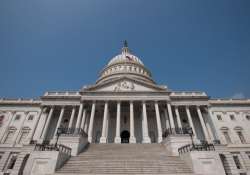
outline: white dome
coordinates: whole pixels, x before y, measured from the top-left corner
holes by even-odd
[[[99,79],[98,78],[97,83],[99,83],[116,78],[124,76],[126,76],[138,79],[152,83],[154,83],[154,81],[152,80],[150,71],[146,68],[141,60],[136,56],[130,53],[130,52],[128,48],[126,40],[124,43],[124,47],[122,49],[122,53],[112,58],[109,62],[107,66],[101,71]]]
[[[131,54],[132,53],[126,52],[122,52],[122,53],[114,57],[109,61],[108,66],[113,64],[125,62],[137,63],[143,66],[144,66],[143,62],[136,56]]]

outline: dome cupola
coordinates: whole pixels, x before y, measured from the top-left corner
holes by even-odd
[[[100,76],[96,83],[99,83],[107,81],[112,79],[117,78],[124,76],[127,76],[141,80],[146,81],[150,83],[154,83],[154,82],[151,77],[151,72],[146,68],[141,60],[136,56],[131,53],[128,47],[127,41],[124,41],[124,46],[123,46],[121,54],[118,55],[112,58],[104,69],[101,71]]]

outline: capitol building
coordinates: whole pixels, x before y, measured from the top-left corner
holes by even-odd
[[[250,175],[250,99],[216,99],[209,97],[204,91],[176,91],[164,85],[160,85],[155,82],[151,72],[144,64],[141,58],[137,57],[129,50],[127,42],[125,41],[121,53],[111,59],[101,71],[95,84],[83,86],[79,91],[64,91],[46,92],[37,99],[14,99],[0,98],[0,175],[74,175],[97,174],[138,174],[205,175]]]

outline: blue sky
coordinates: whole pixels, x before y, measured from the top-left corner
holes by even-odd
[[[149,1],[145,0],[40,0],[0,0],[0,61],[1,65],[0,74],[0,97],[16,97],[33,98],[41,96],[45,91],[78,90],[84,85],[95,83],[99,72],[113,56],[119,53],[124,39],[128,40],[129,47],[144,63],[151,71],[157,83],[166,85],[173,90],[197,90],[204,91],[213,98],[219,97],[223,98],[240,97],[250,98],[250,0],[153,0]]]

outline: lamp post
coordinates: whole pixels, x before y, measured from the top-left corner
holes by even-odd
[[[57,147],[58,140],[60,136],[62,133],[62,128],[60,127],[58,128],[56,133],[57,137],[55,145],[56,149]]]
[[[193,131],[191,127],[190,127],[186,129],[188,130],[187,131],[191,139],[193,148],[194,148],[193,134]]]

